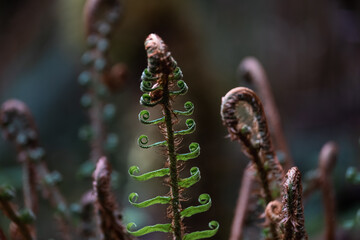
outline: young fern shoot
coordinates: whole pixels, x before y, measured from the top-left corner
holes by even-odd
[[[81,98],[81,105],[88,110],[90,121],[90,126],[83,126],[79,132],[79,137],[90,142],[91,148],[90,157],[90,161],[83,166],[95,166],[99,158],[110,151],[115,149],[117,141],[117,135],[113,133],[108,133],[110,121],[114,120],[116,109],[114,105],[109,102],[109,91],[114,92],[120,89],[123,85],[126,74],[126,65],[119,63],[112,66],[109,59],[110,40],[110,36],[114,29],[115,24],[118,22],[122,8],[119,0],[87,0],[84,9],[84,21],[87,39],[87,49],[81,59],[86,68],[78,77],[78,81],[81,86],[85,88],[86,92]]]
[[[257,173],[262,189],[261,195],[264,200],[266,205],[279,197],[283,174],[282,168],[278,161],[273,149],[269,133],[266,119],[261,101],[252,90],[242,87],[238,87],[229,91],[222,99],[221,112],[223,123],[227,128],[231,139],[239,141],[242,145],[243,151],[252,161]],[[278,239],[279,235],[276,223],[270,221],[270,231],[272,239]]]
[[[198,157],[200,153],[200,147],[198,143],[191,143],[189,147],[190,153],[179,153],[178,149],[181,136],[189,134],[195,131],[195,122],[192,118],[185,121],[187,129],[176,131],[174,127],[180,116],[188,116],[192,114],[195,106],[190,102],[186,102],[184,106],[185,111],[173,110],[172,103],[177,95],[185,95],[188,89],[186,84],[182,79],[183,75],[175,60],[172,57],[166,46],[161,38],[155,34],[150,34],[145,41],[145,47],[147,54],[148,64],[147,68],[143,71],[141,78],[142,80],[140,88],[144,93],[140,100],[141,104],[148,107],[161,106],[163,116],[154,120],[150,120],[150,113],[146,110],[141,111],[139,115],[139,119],[143,124],[152,125],[158,125],[165,140],[150,144],[147,135],[141,135],[138,140],[139,147],[147,149],[153,147],[160,146],[166,149],[167,160],[164,168],[145,173],[141,175],[137,175],[140,170],[138,166],[132,166],[129,170],[130,175],[137,180],[142,181],[148,180],[155,177],[165,177],[167,182],[169,183],[170,191],[168,196],[158,196],[148,200],[138,203],[138,193],[130,193],[129,200],[132,205],[142,208],[156,204],[168,204],[168,217],[172,223],[164,224],[159,224],[144,227],[136,231],[130,230],[136,223],[129,223],[127,227],[129,232],[135,236],[141,236],[145,234],[157,231],[171,233],[174,240],[188,240],[208,238],[214,236],[218,230],[219,224],[215,220],[209,223],[210,230],[186,233],[183,222],[183,218],[191,216],[195,214],[207,211],[211,205],[211,197],[207,194],[201,194],[199,197],[200,206],[193,206],[183,209],[181,193],[183,189],[188,188],[200,180],[200,170],[196,167],[191,168],[190,173],[190,177],[183,179],[178,176],[181,169],[182,162]]]
[[[120,221],[122,217],[119,212],[115,197],[111,191],[111,185],[110,187],[111,177],[111,167],[106,157],[99,158],[96,168],[93,174],[93,188],[95,195],[96,202],[95,206],[96,210],[99,214],[99,219],[102,235],[101,239],[108,240],[128,240],[132,239],[128,234],[123,226],[122,226]]]
[[[61,180],[61,176],[57,171],[49,172],[44,160],[45,153],[39,142],[37,129],[34,120],[28,107],[21,101],[13,99],[7,101],[2,105],[0,113],[0,124],[4,132],[4,137],[15,145],[17,149],[19,161],[25,166],[24,171],[24,191],[25,205],[36,214],[37,206],[36,208],[35,200],[37,197],[36,189],[37,185],[41,188],[43,195],[51,204],[55,208],[57,212],[55,216],[61,228],[63,239],[71,239],[70,234],[70,214],[66,203],[63,196],[57,186],[57,183]]]
[[[304,213],[302,201],[302,195],[301,174],[297,167],[292,167],[287,173],[285,177],[283,185],[282,204],[282,218],[281,222],[284,227],[284,233],[283,240],[307,240],[308,238],[305,228],[304,221]]]

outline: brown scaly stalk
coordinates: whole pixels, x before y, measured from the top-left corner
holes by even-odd
[[[302,201],[302,195],[301,174],[297,167],[292,167],[287,173],[284,179],[282,197],[282,218],[281,222],[284,227],[284,233],[283,240],[299,240],[308,239],[308,237],[305,229],[304,218],[304,213]]]
[[[262,65],[256,58],[252,57],[246,57],[239,65],[238,69],[239,75],[249,82],[253,83],[259,96],[262,101],[264,106],[264,110],[268,121],[270,131],[274,141],[275,148],[281,151],[284,155],[284,162],[281,164],[286,172],[289,168],[293,166],[293,160],[287,144],[287,142],[283,132],[280,115],[277,108],[267,76],[265,71]]]
[[[234,218],[232,224],[230,236],[229,240],[238,240],[242,239],[243,233],[243,228],[246,218],[248,211],[248,207],[250,199],[251,193],[253,189],[255,174],[255,170],[251,168],[252,164],[250,162],[243,173],[243,176],[236,206]]]
[[[4,214],[6,216],[11,220],[11,235],[12,239],[17,240],[17,239],[22,240],[34,240],[35,238],[35,231],[34,227],[28,224],[20,218],[20,216],[18,212],[18,207],[13,203],[11,201],[14,196],[14,190],[11,188],[2,186],[1,188],[0,186],[0,209]],[[14,235],[18,236],[16,238],[12,238],[16,236]]]
[[[320,179],[321,189],[323,197],[323,201],[325,217],[325,239],[330,240],[334,240],[335,238],[336,227],[335,204],[335,195],[333,186],[331,176],[332,171],[336,163],[338,152],[338,147],[336,143],[332,142],[327,142],[322,148],[319,157],[319,165]]]
[[[62,195],[54,182],[48,181],[45,179],[51,179],[52,176],[43,160],[44,156],[44,150],[40,147],[38,137],[38,132],[34,121],[30,111],[24,103],[18,100],[9,100],[2,104],[0,112],[0,123],[4,133],[4,137],[9,141],[14,143],[17,148],[18,156],[21,162],[26,163],[25,168],[24,176],[33,178],[28,182],[24,182],[25,189],[24,194],[25,199],[32,199],[30,200],[25,200],[25,204],[36,213],[37,208],[33,199],[37,199],[36,190],[36,185],[40,185],[44,197],[49,200],[52,206],[60,212],[57,217],[61,227],[64,239],[70,239],[70,226],[69,228],[70,218],[66,203]],[[29,187],[26,185],[31,183]]]
[[[278,161],[273,149],[264,112],[261,101],[252,90],[242,87],[231,89],[222,99],[221,114],[223,123],[227,128],[231,139],[239,141],[242,145],[242,150],[252,161],[256,168],[258,177],[262,188],[262,195],[265,201],[266,205],[277,198],[276,194],[280,191],[280,186],[283,175],[283,171],[281,166]],[[270,229],[273,239],[279,239],[275,223],[270,223]]]
[[[98,212],[99,216],[100,227],[103,235],[100,239],[109,240],[128,240],[132,239],[127,233],[124,227],[122,226],[120,221],[122,217],[118,211],[118,207],[113,194],[111,191],[110,180],[111,182],[111,174],[112,170],[105,156],[99,159],[96,168],[93,174],[93,190],[95,194],[95,203],[96,212]]]

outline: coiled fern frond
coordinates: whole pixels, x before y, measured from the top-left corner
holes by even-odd
[[[278,198],[280,194],[283,172],[281,165],[279,163],[272,146],[266,119],[261,101],[253,91],[244,87],[238,87],[229,91],[222,99],[221,112],[223,123],[227,128],[231,139],[239,141],[241,143],[243,152],[252,160],[252,163],[256,170],[258,178],[260,182],[262,190],[261,195],[265,201],[265,205]],[[274,222],[270,222],[270,231],[274,239],[278,239],[278,233],[277,224]]]
[[[48,200],[57,213],[55,217],[61,230],[64,239],[71,239],[70,234],[70,214],[69,209],[65,200],[57,185],[61,179],[61,175],[56,171],[50,172],[45,163],[45,152],[39,143],[39,136],[35,122],[29,108],[21,101],[15,99],[11,99],[3,103],[0,110],[0,127],[2,128],[4,138],[16,146],[18,160],[23,166],[23,179],[24,199],[26,208],[30,210],[32,215],[36,216],[38,207],[37,202],[37,188],[39,187],[43,193],[42,195]],[[10,212],[11,204],[5,207],[8,216],[18,227],[18,229],[22,231],[22,235],[25,236],[25,227],[21,227],[14,219],[16,219]],[[34,237],[36,239],[36,233],[34,225],[30,224]],[[12,232],[18,231],[12,228]],[[2,201],[4,207],[6,202]]]
[[[149,138],[145,135],[141,135],[138,140],[138,145],[142,148],[146,149],[154,147],[162,147],[166,149],[167,160],[164,168],[139,175],[140,169],[138,166],[133,166],[129,169],[129,173],[135,180],[144,181],[157,177],[164,177],[169,184],[170,188],[169,194],[165,196],[158,196],[142,202],[137,202],[139,195],[136,193],[130,193],[129,200],[132,205],[142,208],[156,204],[164,204],[169,205],[168,210],[168,218],[171,219],[171,223],[153,225],[144,227],[138,230],[131,230],[135,223],[129,223],[127,227],[128,231],[135,236],[140,236],[157,231],[161,232],[172,233],[173,239],[180,240],[187,240],[208,238],[214,236],[218,230],[219,224],[215,220],[209,223],[210,230],[186,233],[182,220],[195,214],[207,211],[211,205],[211,197],[207,194],[201,194],[198,199],[200,204],[183,209],[181,204],[183,200],[181,193],[183,189],[188,188],[200,180],[200,170],[196,167],[191,168],[189,177],[183,179],[179,177],[180,167],[183,162],[196,158],[200,155],[200,148],[199,144],[194,142],[190,144],[188,153],[178,153],[178,146],[182,136],[194,132],[196,125],[194,119],[187,119],[185,123],[188,129],[176,131],[174,127],[180,116],[188,116],[192,114],[194,110],[194,105],[190,102],[186,102],[183,111],[173,110],[172,103],[175,97],[179,95],[183,95],[187,92],[188,88],[186,84],[182,79],[182,72],[161,38],[155,34],[150,34],[145,41],[145,48],[147,52],[148,66],[143,72],[141,78],[142,80],[140,88],[144,93],[140,99],[140,103],[145,106],[150,107],[160,105],[162,109],[162,116],[154,120],[150,120],[150,113],[146,110],[141,111],[139,115],[139,119],[143,124],[159,126],[161,132],[165,140],[153,143],[149,143]]]

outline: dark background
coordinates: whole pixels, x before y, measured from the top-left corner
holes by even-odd
[[[156,207],[146,210],[133,209],[127,201],[128,194],[133,191],[140,193],[142,199],[167,192],[166,188],[158,181],[139,183],[127,178],[127,169],[119,166],[138,164],[143,171],[156,169],[164,164],[154,150],[142,150],[136,146],[137,135],[156,133],[156,128],[142,126],[137,120],[137,113],[144,108],[138,105],[141,94],[139,87],[141,71],[146,67],[146,56],[143,45],[144,38],[151,32],[159,34],[167,44],[182,70],[190,92],[179,99],[180,103],[191,100],[196,106],[194,117],[198,126],[195,134],[188,136],[184,143],[195,141],[200,142],[202,154],[199,158],[187,164],[201,167],[202,180],[186,192],[186,196],[191,197],[190,203],[195,204],[198,195],[203,192],[210,193],[214,204],[209,212],[193,217],[188,223],[190,231],[205,229],[209,220],[218,220],[221,226],[216,239],[226,239],[229,233],[242,172],[248,161],[243,155],[238,144],[230,142],[219,115],[221,99],[231,88],[242,85],[236,75],[237,65],[245,56],[255,56],[261,61],[268,75],[282,120],[286,137],[296,164],[303,173],[317,167],[317,158],[322,145],[329,140],[334,140],[339,144],[340,153],[334,176],[336,190],[338,221],[339,227],[347,219],[354,217],[356,210],[360,205],[360,189],[344,181],[347,166],[359,166],[360,103],[360,2],[355,0],[340,1],[310,0],[298,1],[262,0],[246,1],[226,0],[206,1],[139,0],[125,1],[122,21],[113,37],[110,54],[113,60],[126,63],[129,68],[129,80],[114,99],[117,106],[117,130],[119,137],[119,146],[113,166],[119,173],[119,186],[116,190],[120,205],[124,208],[125,222],[134,221],[140,226],[165,222],[164,214]],[[77,84],[77,75],[84,69],[79,60],[85,49],[82,9],[84,0],[15,0],[0,2],[0,102],[15,97],[26,102],[31,109],[38,126],[42,144],[46,150],[49,168],[61,172],[64,179],[60,187],[68,197],[68,203],[77,202],[83,192],[91,187],[91,181],[81,179],[76,171],[88,157],[88,145],[78,139],[78,129],[89,120],[78,102],[83,91]],[[9,183],[17,187],[18,199],[21,199],[21,170],[16,161],[15,148],[6,142],[0,139],[0,183]],[[312,239],[321,236],[324,222],[320,194],[316,193],[306,202],[306,225]],[[49,223],[50,217],[48,204],[44,200],[38,217],[39,239],[53,237],[54,224]],[[0,221],[4,227],[8,223],[1,214]],[[162,233],[158,238],[165,238]]]

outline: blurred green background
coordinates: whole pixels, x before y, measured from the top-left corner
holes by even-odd
[[[141,94],[139,88],[141,72],[147,65],[143,42],[148,33],[157,33],[163,38],[184,73],[184,79],[189,87],[189,93],[179,99],[180,103],[190,100],[194,102],[197,131],[185,139],[184,146],[191,141],[199,141],[202,151],[200,158],[189,162],[188,166],[200,166],[202,180],[184,194],[195,204],[198,194],[205,192],[211,195],[214,204],[210,211],[191,218],[187,223],[190,230],[205,229],[209,220],[218,220],[221,226],[216,239],[227,239],[229,233],[243,170],[248,161],[241,152],[239,145],[226,139],[227,131],[222,125],[219,113],[221,98],[229,89],[243,84],[236,75],[237,65],[245,56],[255,56],[261,61],[268,75],[281,116],[286,137],[296,164],[303,173],[317,167],[318,154],[323,144],[329,140],[335,140],[339,145],[340,153],[334,176],[336,191],[338,222],[340,226],[344,220],[353,217],[360,204],[360,188],[347,183],[344,176],[347,166],[359,166],[360,102],[360,2],[356,0],[305,1],[255,0],[251,1],[235,0],[186,0],[180,1],[166,0],[126,0],[122,19],[112,39],[110,55],[113,60],[125,63],[129,68],[129,78],[124,87],[114,98],[117,109],[117,119],[116,126],[119,137],[119,146],[112,165],[119,173],[119,186],[116,190],[119,202],[125,213],[125,222],[134,221],[140,226],[166,221],[164,214],[155,207],[147,210],[134,209],[127,201],[128,194],[133,191],[139,192],[144,199],[167,191],[161,182],[139,183],[127,178],[127,166],[137,164],[145,171],[161,167],[163,163],[156,151],[139,149],[136,145],[136,138],[143,133],[152,134],[157,128],[145,127],[137,121],[137,113],[144,108],[138,105]],[[49,169],[60,171],[64,179],[60,187],[68,198],[68,203],[77,202],[83,193],[91,187],[91,179],[81,179],[77,174],[79,166],[88,159],[89,146],[78,139],[78,129],[88,122],[86,111],[81,108],[79,101],[83,91],[77,84],[77,76],[84,68],[79,61],[85,49],[85,41],[82,11],[84,0],[6,0],[0,2],[0,103],[10,98],[17,98],[27,103],[33,114],[38,126],[42,144],[46,150]],[[13,146],[0,139],[0,183],[9,183],[17,187],[18,201],[21,197],[21,172]],[[312,239],[321,236],[324,222],[320,194],[316,193],[306,203],[306,225]],[[56,236],[56,225],[50,222],[51,217],[47,203],[43,200],[38,218],[39,240]],[[164,234],[141,237],[145,239],[155,238],[164,239]],[[0,222],[3,227],[9,223],[1,214]]]

